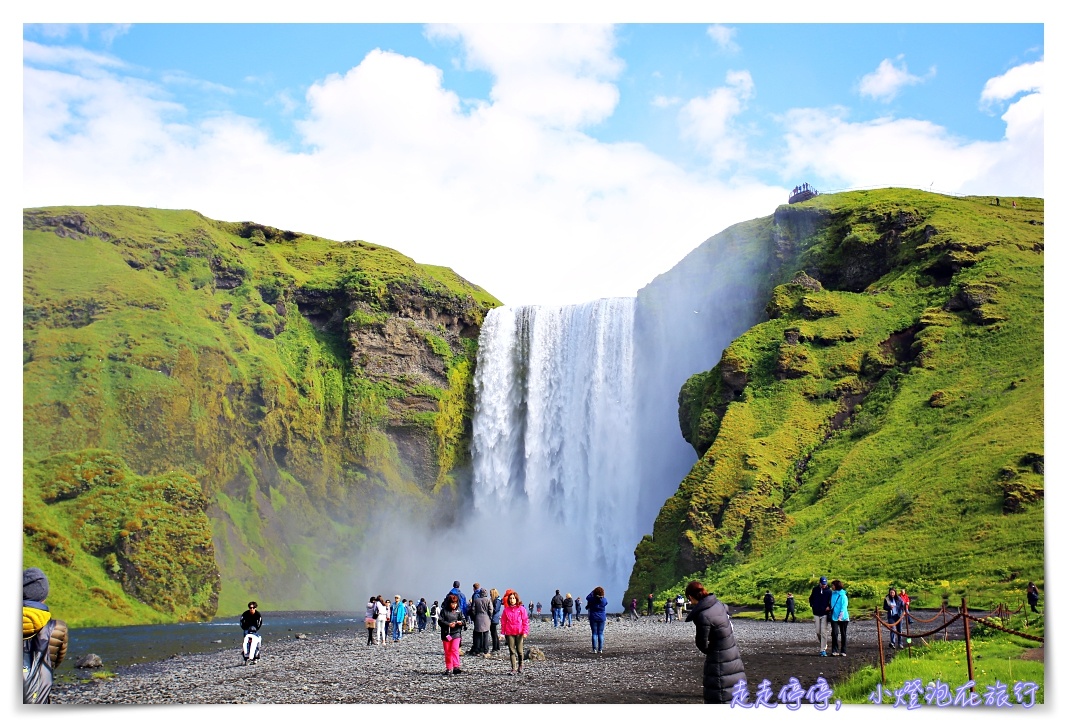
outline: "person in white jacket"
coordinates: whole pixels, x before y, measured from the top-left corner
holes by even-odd
[[[377,596],[378,606],[378,613],[375,617],[376,640],[379,645],[386,645],[386,625],[390,617],[390,609],[388,601],[383,599],[381,595]]]

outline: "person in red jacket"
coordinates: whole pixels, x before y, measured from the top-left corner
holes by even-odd
[[[501,615],[501,631],[505,638],[508,648],[511,667],[510,675],[514,675],[523,671],[524,638],[529,634],[529,623],[527,611],[516,591],[507,588],[503,598],[503,607]]]

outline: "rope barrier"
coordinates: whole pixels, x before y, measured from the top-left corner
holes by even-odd
[[[1044,638],[1028,634],[992,623],[981,617],[975,617],[968,614],[968,619],[981,624],[990,628],[1028,639],[1044,644]]]
[[[950,625],[964,616],[958,613],[946,622],[938,627],[927,632],[910,633],[908,637],[917,637],[921,638],[944,631]],[[885,621],[876,614],[875,619],[877,623],[884,626],[893,631],[898,631],[892,629],[901,623],[903,617],[899,617],[897,621],[890,623]]]
[[[940,616],[944,619],[942,625],[928,632],[912,633],[907,622],[905,634],[908,638],[910,657],[912,637],[921,639],[939,632],[943,632],[943,639],[948,639],[948,626],[959,620],[963,620],[964,638],[969,679],[973,684],[975,680],[972,653],[972,637],[969,627],[970,622],[974,622],[989,628],[1037,642],[1044,645],[1044,638],[1015,630],[991,621],[992,618],[1004,621],[1009,617],[1020,614],[1025,609],[1022,604],[1016,611],[1010,611],[1002,602],[984,616],[978,616],[968,613],[966,598],[962,597],[960,610],[950,620],[944,620],[948,613],[946,603],[931,619],[912,618],[916,621],[932,622]],[[884,683],[886,658],[884,653],[881,626],[885,627],[900,638],[902,633],[898,625],[910,615],[908,611],[904,612],[893,622],[883,621],[878,609],[873,609],[873,615],[877,633],[881,675]],[[971,692],[976,692],[973,686]]]

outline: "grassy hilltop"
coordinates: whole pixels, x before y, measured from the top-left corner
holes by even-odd
[[[445,268],[422,265],[392,250],[361,241],[338,242],[250,223],[215,222],[195,212],[118,207],[55,208],[24,210],[24,563],[45,567],[53,585],[50,603],[74,625],[197,619],[242,609],[249,594],[282,608],[337,606],[343,594],[336,567],[347,564],[377,506],[392,501],[418,513],[440,507],[455,497],[454,472],[467,459],[474,360],[480,323],[498,300]]]
[[[807,610],[807,595],[820,574],[844,580],[858,611],[876,604],[891,583],[908,588],[917,606],[939,606],[943,597],[991,606],[1001,600],[1018,607],[1029,579],[1043,588],[1044,552],[1043,495],[1043,200],[1017,198],[1018,210],[987,197],[953,198],[913,190],[887,189],[827,195],[778,209],[773,216],[729,229],[706,243],[713,250],[721,236],[736,245],[741,233],[756,250],[772,251],[765,271],[766,319],[730,343],[713,370],[692,376],[679,394],[679,425],[700,458],[657,517],[653,532],[640,542],[625,600],[655,591],[658,604],[697,577],[730,603],[758,603],[766,588],[782,603],[787,590],[797,595],[799,608]]]

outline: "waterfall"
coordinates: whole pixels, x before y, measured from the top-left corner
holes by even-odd
[[[490,311],[482,326],[474,384],[476,401],[473,424],[473,500],[478,520],[504,528],[510,540],[534,548],[548,560],[544,570],[532,566],[529,558],[523,558],[524,577],[549,596],[554,588],[585,594],[596,585],[604,586],[612,603],[622,596],[633,564],[633,551],[642,534],[638,527],[639,475],[636,429],[638,424],[634,366],[634,298],[615,298],[559,307],[534,306],[502,307]]]

